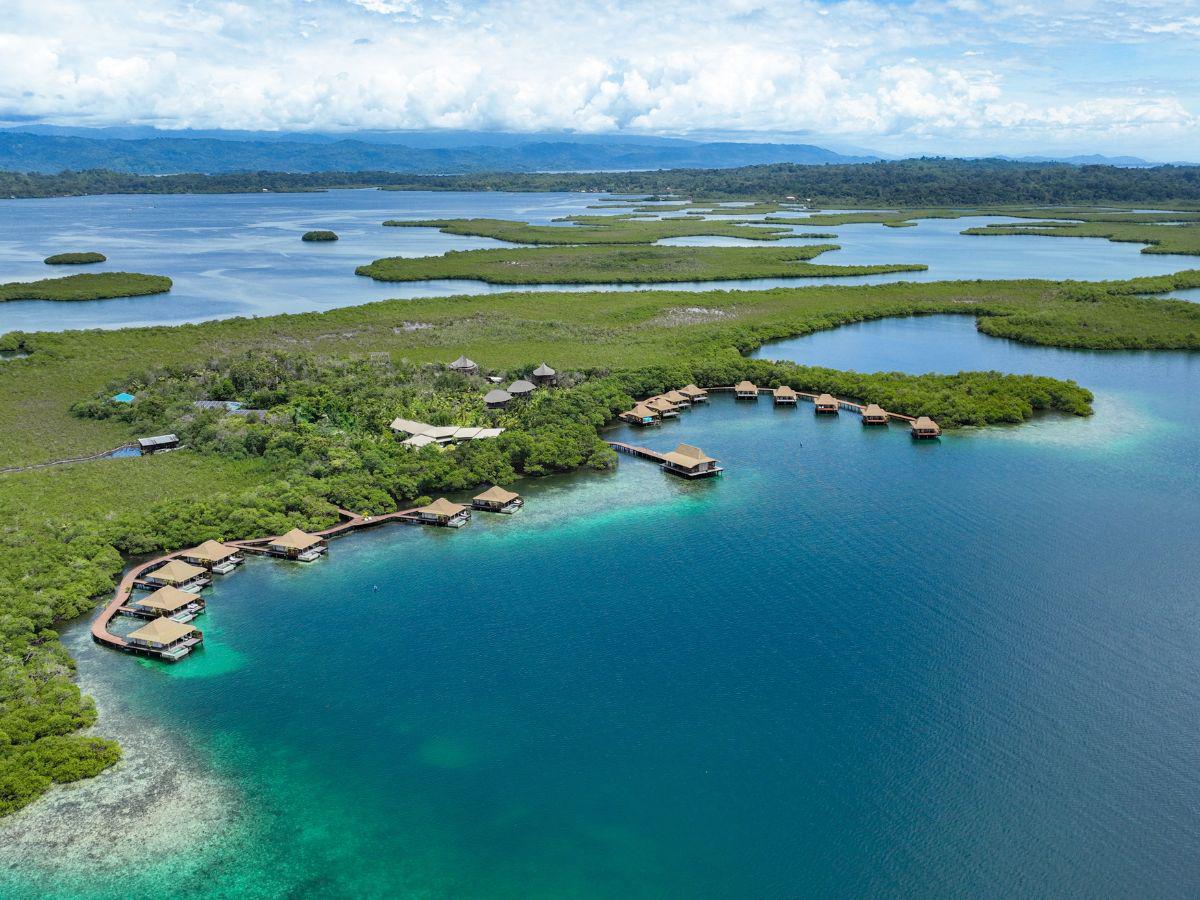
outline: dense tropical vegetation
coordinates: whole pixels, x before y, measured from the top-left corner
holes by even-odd
[[[437,257],[385,258],[357,268],[356,273],[381,281],[414,281],[432,279],[475,279],[497,284],[531,284],[642,283],[721,280],[774,277],[848,276],[925,270],[927,266],[916,264],[825,266],[806,262],[838,246],[825,244],[796,247],[766,248],[590,245],[520,249],[454,251]]]
[[[107,258],[104,254],[96,252],[68,252],[49,256],[44,259],[44,263],[48,265],[72,265],[91,264],[105,262]]]
[[[27,300],[76,301],[106,299],[163,293],[171,290],[172,284],[170,277],[121,272],[80,274],[58,278],[0,284],[0,301]]]
[[[108,193],[210,193],[313,190],[341,187],[385,187],[398,190],[504,191],[587,191],[638,194],[678,194],[686,197],[780,199],[790,196],[824,205],[895,205],[906,206],[1114,204],[1175,204],[1200,202],[1200,166],[1169,166],[1135,169],[1096,165],[1078,166],[1060,163],[1026,163],[998,160],[917,159],[892,162],[832,165],[774,164],[728,169],[681,169],[631,172],[575,173],[498,173],[417,176],[378,171],[335,171],[305,174],[266,171],[210,176],[195,174],[152,176],[132,175],[99,169],[50,175],[13,172],[0,173],[0,196],[27,197]]]
[[[335,232],[328,230],[313,230],[303,233],[301,240],[307,242],[329,242],[336,241],[340,238]]]

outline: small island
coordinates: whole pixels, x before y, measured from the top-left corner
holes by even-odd
[[[25,282],[15,282],[0,284],[0,302],[21,300],[87,301],[167,293],[172,288],[172,280],[165,276],[120,272],[84,274]]]
[[[107,260],[106,256],[98,252],[67,252],[49,256],[44,259],[45,265],[79,265],[101,263]]]
[[[303,234],[301,240],[307,242],[327,242],[336,241],[340,238],[335,232],[328,230],[313,230]]]

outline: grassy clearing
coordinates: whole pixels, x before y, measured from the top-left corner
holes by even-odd
[[[820,276],[859,275],[924,270],[926,266],[914,264],[852,266],[816,265],[806,262],[827,251],[839,248],[835,245],[775,248],[695,247],[655,246],[640,247],[587,245],[522,249],[476,250],[453,252],[437,257],[381,259],[357,268],[357,273],[380,281],[417,281],[433,279],[473,279],[495,284],[547,284],[636,283],[727,280],[770,277],[797,278]]]
[[[388,220],[383,225],[395,227],[433,227],[450,234],[487,237],[512,243],[554,245],[575,244],[652,244],[665,238],[703,236],[719,236],[771,241],[790,235],[791,229],[784,227],[754,227],[727,221],[714,221],[683,218],[657,220],[626,216],[576,216],[563,220],[567,225],[532,225],[521,222],[492,219],[448,219],[408,221]]]
[[[171,289],[172,280],[164,276],[119,272],[81,274],[58,278],[0,284],[0,301],[31,300],[72,301],[97,300],[165,293]]]
[[[74,265],[91,264],[105,262],[107,258],[104,254],[96,252],[69,252],[49,256],[44,259],[44,263],[48,265]]]

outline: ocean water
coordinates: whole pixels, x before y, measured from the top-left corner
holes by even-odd
[[[328,558],[309,566],[254,559],[209,591],[205,649],[174,667],[137,660],[91,645],[82,620],[64,636],[103,712],[99,732],[122,736],[128,757],[103,778],[64,788],[0,825],[0,896],[20,897],[244,896],[427,897],[1193,897],[1200,882],[1200,564],[1195,526],[1200,519],[1200,356],[1178,353],[1088,353],[1029,347],[978,335],[970,318],[936,316],[856,325],[764,348],[761,355],[857,369],[1030,371],[1076,378],[1098,394],[1094,418],[1047,415],[1026,426],[972,430],[917,444],[901,428],[863,429],[854,415],[816,420],[808,405],[786,410],[719,397],[657,430],[613,433],[662,449],[693,441],[728,467],[722,478],[688,484],[624,456],[617,471],[520,484],[528,506],[512,518],[480,514],[458,532],[390,526],[333,542]]]
[[[596,214],[597,194],[559,194],[339,191],[293,194],[110,196],[0,201],[0,282],[31,280],[89,271],[132,271],[171,276],[175,283],[169,294],[85,302],[17,301],[0,304],[0,332],[126,327],[332,309],[386,299],[492,293],[515,290],[557,291],[640,290],[657,287],[692,291],[939,280],[965,278],[1035,278],[1100,280],[1169,273],[1197,265],[1192,257],[1141,254],[1139,245],[1094,239],[1023,236],[965,236],[959,233],[970,225],[1009,221],[998,217],[922,221],[914,228],[888,228],[875,224],[794,228],[795,232],[832,231],[843,249],[820,256],[819,262],[838,265],[924,263],[928,271],[852,277],[742,279],[722,282],[679,282],[668,285],[494,285],[463,279],[387,284],[354,275],[355,266],[386,256],[429,256],[457,250],[507,246],[496,240],[442,234],[435,229],[383,228],[384,219],[491,217],[547,224],[560,217],[581,213]],[[47,267],[41,261],[51,253],[92,249],[107,254],[107,263],[85,267]],[[668,244],[763,246],[762,242],[733,238],[664,240]],[[312,228],[335,229],[341,240],[330,243],[302,243],[299,236]],[[830,242],[798,237],[783,244]]]

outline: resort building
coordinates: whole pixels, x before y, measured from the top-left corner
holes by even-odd
[[[702,450],[692,445],[680,444],[676,449],[663,455],[663,461],[660,466],[664,471],[687,478],[698,478],[718,475],[722,470],[716,460],[704,454]]]
[[[516,493],[497,486],[494,486],[473,498],[473,508],[481,510],[510,514],[515,512],[523,506],[523,499]]]
[[[144,618],[166,617],[174,621],[185,623],[192,621],[205,607],[204,600],[200,597],[171,586],[165,586],[144,597],[132,598],[128,601],[125,611]]]
[[[417,510],[417,518],[423,524],[457,528],[467,524],[471,515],[470,510],[465,506],[451,502],[442,497],[428,505]]]
[[[449,364],[448,369],[464,375],[478,375],[480,371],[478,366],[475,362],[464,356],[461,356]]]
[[[504,390],[499,388],[489,391],[484,397],[484,402],[487,409],[492,410],[504,409],[513,399],[511,394]]]
[[[685,397],[693,404],[706,401],[709,393],[693,384],[688,385],[679,389],[678,393]]]
[[[407,435],[402,443],[407,446],[422,447],[432,443],[444,445],[464,440],[486,439],[496,437],[503,433],[504,429],[467,426],[435,426],[412,420],[397,418],[389,425],[395,433]]]
[[[920,416],[911,424],[911,433],[913,438],[920,439],[936,439],[940,437],[940,428],[935,421],[926,416]]]
[[[862,424],[865,426],[886,426],[888,423],[888,416],[885,410],[876,404],[869,404],[862,410]]]
[[[171,662],[177,661],[187,655],[193,647],[202,642],[203,638],[202,633],[191,625],[160,617],[155,619],[129,634],[126,639],[132,648]]]
[[[179,440],[176,434],[167,434],[137,439],[138,447],[143,455],[149,455],[157,452],[161,452],[176,449],[179,445]]]
[[[675,405],[677,408],[682,407],[690,406],[692,401],[686,396],[679,391],[675,390],[671,390],[666,393],[661,395],[663,399]]]
[[[756,386],[747,380],[743,380],[733,387],[737,399],[754,400],[758,400],[758,390]]]
[[[543,362],[536,368],[532,374],[532,381],[539,386],[554,386],[557,382],[557,372]]]
[[[199,400],[193,402],[193,406],[199,409],[206,410],[219,410],[227,412],[233,412],[242,408],[243,404],[237,401],[207,400]]]
[[[285,534],[272,540],[268,545],[268,552],[278,557],[308,562],[316,560],[323,553],[327,551],[327,543],[323,537],[305,532],[296,527]]]
[[[619,418],[623,421],[640,426],[647,426],[661,423],[661,418],[657,411],[644,404],[639,403],[633,409],[619,414]]]
[[[782,385],[775,388],[773,392],[774,403],[777,405],[795,405],[797,402],[797,393],[788,386]]]
[[[520,379],[511,384],[508,388],[508,392],[515,398],[527,398],[535,391],[536,387],[531,381]]]
[[[173,559],[157,569],[145,574],[142,578],[146,583],[157,586],[171,586],[190,593],[197,593],[211,583],[211,577],[206,569],[182,561],[177,559]]]
[[[655,411],[663,418],[678,417],[678,407],[661,396],[651,398],[646,401],[644,405]]]
[[[817,397],[814,403],[814,412],[817,414],[838,414],[839,410],[839,405],[837,400],[832,396],[825,392]]]
[[[196,547],[179,553],[180,558],[189,563],[219,574],[228,574],[244,561],[238,550],[213,540],[209,540]]]

